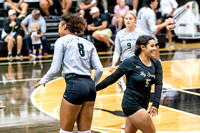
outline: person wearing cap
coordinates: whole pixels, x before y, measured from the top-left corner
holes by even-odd
[[[14,9],[18,14],[19,12],[19,14],[18,18],[21,19],[25,17],[27,13],[28,7],[28,3],[25,3],[24,0],[3,0],[5,1],[3,7],[4,5],[4,9],[6,10],[10,9]]]
[[[81,15],[80,16],[85,18],[86,20],[87,18],[87,23],[90,24],[92,23],[92,19],[90,13],[89,13],[92,7],[96,6],[97,5],[97,1],[95,0],[78,0],[77,3],[76,12],[80,12]]]
[[[9,19],[5,20],[3,24],[2,36],[1,37],[3,41],[7,43],[8,55],[8,60],[10,60],[11,61],[13,57],[12,56],[12,50],[14,46],[15,43],[17,46],[17,53],[16,57],[17,59],[21,59],[24,57],[21,55],[22,41],[23,43],[22,38],[22,36],[20,34],[20,22],[18,21],[16,21],[16,11],[12,9],[8,11],[8,15]]]
[[[87,29],[89,30],[87,31],[91,31],[93,32],[92,35],[93,38],[99,41],[106,43],[107,47],[110,48],[111,46],[109,40],[109,39],[112,35],[112,33],[111,29],[108,28],[108,24],[107,17],[105,14],[100,14],[99,8],[97,7],[93,7],[90,12],[91,15],[93,19],[93,23],[88,25]]]
[[[46,36],[45,37],[46,29],[46,23],[45,19],[41,16],[40,11],[41,10],[35,9],[34,9],[31,14],[28,15],[21,23],[21,25],[23,29],[25,34],[24,39],[25,40],[27,49],[29,53],[29,55],[32,55],[32,49],[31,38],[30,34],[32,30],[31,28],[31,24],[34,23],[38,23],[40,28],[39,32],[41,32],[36,36],[36,40],[39,39],[41,39],[44,53],[44,55],[48,55],[47,53]]]

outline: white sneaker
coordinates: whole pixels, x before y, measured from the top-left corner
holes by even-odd
[[[114,45],[114,41],[110,38],[109,37],[109,42],[113,44],[111,45]]]
[[[124,123],[121,127],[121,128],[125,129],[125,125]]]

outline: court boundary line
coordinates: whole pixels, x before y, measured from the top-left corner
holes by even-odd
[[[33,105],[42,112],[58,120],[59,120],[57,114],[56,115],[54,114],[50,114],[49,112],[45,111],[36,104],[34,97],[38,90],[41,89],[42,86],[39,87],[33,91],[31,95],[31,99],[32,103],[34,103]],[[179,110],[169,107],[162,105],[160,105],[160,107],[173,111],[188,115],[194,117],[200,118],[200,116],[195,114],[190,113],[183,111]],[[91,126],[91,130],[100,132],[103,133],[107,133],[104,131],[99,131],[95,129],[92,128],[103,129],[117,131],[121,131],[124,129],[118,129],[108,128],[93,126]],[[200,133],[200,131],[156,131],[159,133],[189,133],[187,132],[194,133]],[[117,94],[107,95],[97,96],[97,98],[107,97],[112,96],[121,96],[122,98],[123,94],[123,93],[121,94]],[[56,81],[62,78],[62,77],[55,79],[47,83],[48,84]],[[54,113],[58,110],[54,110],[59,107],[59,106],[55,108],[52,113]],[[177,91],[181,89],[172,88],[174,89],[178,90]],[[32,100],[33,97],[33,102]]]

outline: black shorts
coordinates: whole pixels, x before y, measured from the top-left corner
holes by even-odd
[[[142,100],[138,100],[137,95],[133,90],[127,88],[124,93],[124,94],[122,102],[122,108],[125,115],[127,117],[133,114],[139,110],[144,108],[145,109],[149,108],[148,107],[148,102],[150,102],[144,99]]]
[[[35,50],[39,49],[42,49],[42,44],[34,44],[33,46],[32,44],[32,49],[37,49]]]
[[[68,74],[70,75],[65,76],[66,85],[66,89],[63,95],[64,99],[73,104],[80,105],[84,102],[89,101],[95,101],[96,97],[96,90],[94,81],[92,80],[90,76],[86,76],[73,74]]]

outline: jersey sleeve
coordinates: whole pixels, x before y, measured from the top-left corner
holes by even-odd
[[[62,39],[58,39],[55,44],[54,54],[50,69],[48,71],[40,81],[40,84],[44,84],[51,80],[56,73],[59,72],[60,69],[63,61],[64,50],[64,46],[63,41]]]
[[[148,16],[148,20],[147,21],[150,28],[152,32],[156,33],[157,31],[156,19],[155,14],[154,12],[150,13]]]
[[[128,58],[124,60],[119,66],[119,68],[124,72],[122,73],[127,74],[131,68],[130,63],[131,65],[130,58]]]
[[[156,75],[155,90],[154,97],[152,106],[157,107],[155,108],[159,108],[159,105],[161,96],[162,88],[163,74],[162,67],[160,61],[157,60],[156,67],[157,65],[156,70]]]
[[[170,1],[173,8],[176,9],[178,6],[178,2],[177,4],[176,0],[172,0]]]
[[[120,55],[121,50],[120,45],[120,41],[119,34],[117,34],[115,40],[115,45],[113,57],[113,62],[116,61],[114,62],[118,62]]]
[[[121,77],[124,75],[123,71],[119,68],[117,68],[116,71],[107,77],[101,82],[98,84],[97,83],[96,90],[97,91],[101,90],[114,83]]]
[[[101,63],[97,53],[96,48],[94,48],[92,49],[91,64],[95,70],[94,77],[95,86],[97,84],[101,77],[103,72],[103,67]]]

